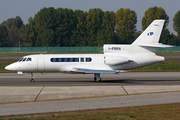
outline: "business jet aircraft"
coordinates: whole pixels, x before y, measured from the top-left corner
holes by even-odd
[[[104,54],[49,54],[31,55],[25,56],[22,58],[17,62],[11,64],[5,67],[6,70],[16,71],[19,73],[27,72],[30,73],[31,78],[30,82],[34,82],[33,72],[42,72],[40,73],[48,72],[56,72],[71,73],[94,74],[94,80],[98,82],[101,81],[100,73],[112,73],[117,74],[125,70],[127,70],[145,66],[148,65],[159,62],[164,61],[164,57],[155,55],[156,49],[156,48],[167,47],[171,47],[171,46],[158,43],[162,30],[164,23],[165,20],[154,20],[148,27],[131,45],[113,44],[105,44],[103,47]]]

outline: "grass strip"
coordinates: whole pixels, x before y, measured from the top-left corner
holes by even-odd
[[[166,51],[168,52],[165,51],[163,52],[156,52],[157,55],[180,55],[180,51],[171,51],[173,52]]]
[[[176,72],[180,71],[180,58],[166,58],[164,62],[154,64],[140,68],[134,69],[129,71],[134,72],[167,72],[165,71],[170,72]]]
[[[0,73],[15,73],[17,72],[5,70],[4,68],[8,65],[19,60],[14,59],[0,59]]]

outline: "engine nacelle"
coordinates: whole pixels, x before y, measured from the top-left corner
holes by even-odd
[[[117,56],[105,56],[104,59],[105,64],[110,65],[118,65],[123,64],[129,62],[129,59],[127,57]]]

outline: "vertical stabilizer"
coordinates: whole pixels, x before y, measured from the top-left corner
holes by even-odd
[[[160,45],[157,45],[159,41],[159,40],[162,30],[165,20],[154,20],[143,32],[132,44],[132,45],[145,46],[154,47],[152,46],[160,47]]]
[[[107,54],[119,54],[123,55],[139,53],[143,53],[147,54],[152,53],[154,54],[156,52],[156,48],[171,47],[173,46],[167,45],[166,45],[159,43],[159,41],[163,27],[165,20],[154,20],[143,32],[131,45],[127,45],[117,44],[112,45],[110,44],[104,45],[104,53]]]

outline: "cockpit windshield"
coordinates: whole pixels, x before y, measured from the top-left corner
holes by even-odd
[[[25,58],[22,58],[18,61],[20,62]]]
[[[33,60],[30,58],[22,58],[18,61],[20,62],[31,61]]]
[[[25,58],[21,61],[26,61],[27,58]]]

